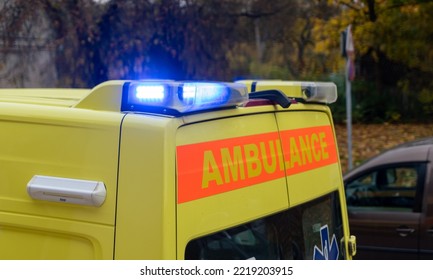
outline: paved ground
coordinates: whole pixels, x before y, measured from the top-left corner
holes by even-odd
[[[367,125],[355,124],[352,127],[352,156],[354,166],[367,159],[379,153],[383,150],[404,142],[433,135],[433,123],[431,124],[371,124]],[[347,128],[345,124],[340,125],[336,125],[336,131],[339,150],[343,171],[344,172],[348,169],[348,165],[347,161],[348,157],[347,148]]]

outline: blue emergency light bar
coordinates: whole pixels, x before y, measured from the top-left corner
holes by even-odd
[[[175,115],[219,108],[234,107],[238,106],[248,101],[248,95],[246,86],[236,83],[200,82],[185,82],[163,81],[131,81],[124,84],[123,89],[121,110],[126,111],[156,113],[162,114]]]

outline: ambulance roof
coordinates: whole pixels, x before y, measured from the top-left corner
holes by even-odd
[[[332,83],[318,82],[285,81],[263,80],[246,80],[233,83],[219,82],[192,81],[142,80],[135,81],[119,80],[112,80],[100,84],[91,89],[0,89],[0,102],[75,108],[104,111],[121,112],[156,113],[166,115],[178,115],[211,110],[241,106],[245,105],[250,99],[267,99],[286,108],[296,99],[308,102],[315,102],[327,104],[335,102],[337,95],[336,85]]]
[[[92,91],[88,89],[53,89],[0,89],[0,102],[18,103],[29,104],[47,105],[51,106],[68,107],[74,107],[82,99]]]

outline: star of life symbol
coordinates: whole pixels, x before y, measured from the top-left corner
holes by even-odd
[[[316,260],[337,260],[339,255],[339,250],[335,234],[332,235],[332,239],[330,243],[329,236],[329,232],[328,225],[325,225],[320,228],[321,244],[321,249],[319,249],[315,244],[314,248],[314,252],[313,259]]]

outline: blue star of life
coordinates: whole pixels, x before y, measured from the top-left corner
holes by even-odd
[[[321,249],[319,249],[315,244],[314,248],[314,252],[313,259],[316,260],[337,260],[339,256],[339,250],[335,234],[333,234],[332,239],[330,244],[330,242],[328,225],[327,225],[320,227],[321,245]]]

